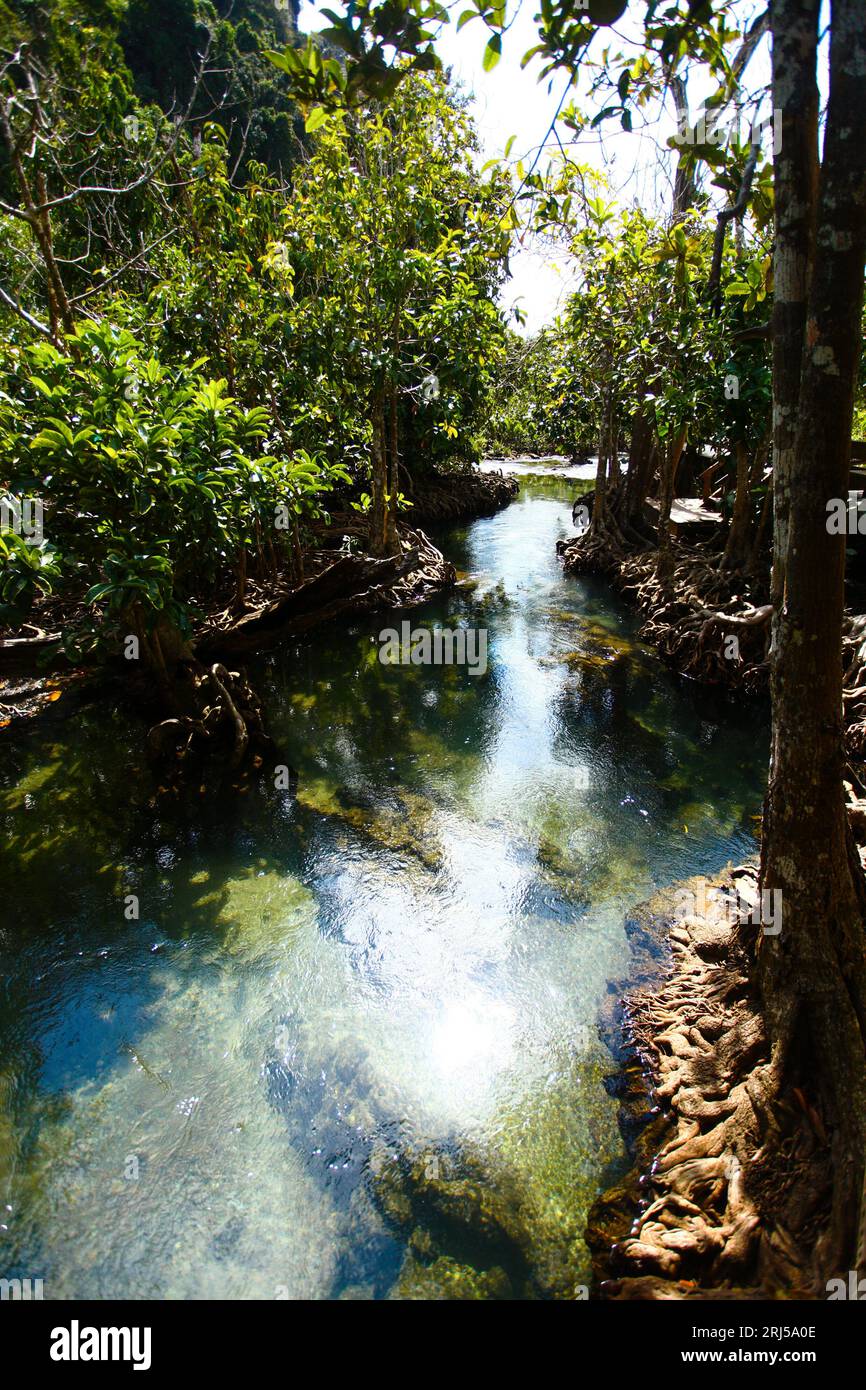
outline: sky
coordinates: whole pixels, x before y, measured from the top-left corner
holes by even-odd
[[[479,133],[482,161],[503,156],[509,136],[515,136],[508,162],[529,167],[543,141],[548,140],[542,162],[559,148],[549,129],[569,79],[563,71],[540,81],[541,64],[537,59],[521,70],[521,56],[537,43],[535,0],[525,0],[519,5],[509,5],[508,14],[514,19],[504,38],[502,58],[490,74],[483,71],[482,58],[488,32],[480,21],[467,23],[458,34],[453,24],[444,29],[435,47],[455,79],[471,97],[471,110]],[[670,158],[659,159],[659,150],[676,129],[672,112],[655,112],[646,127],[636,121],[633,133],[623,133],[615,120],[605,124],[603,134],[585,131],[569,152],[580,161],[605,171],[617,200],[628,205],[636,199],[649,211],[671,206]],[[517,302],[527,319],[523,328],[511,318],[512,327],[531,335],[554,318],[574,282],[566,251],[526,240],[510,259],[511,277],[502,290],[501,305],[508,315]],[[321,6],[304,0],[300,18],[301,30],[312,31],[329,23],[320,14]],[[767,52],[756,56],[749,68],[750,86],[762,83],[770,76]],[[604,31],[615,48],[640,32],[636,24],[623,21],[613,30]],[[747,21],[763,8],[759,0],[743,0],[737,7]],[[589,84],[585,76],[565,99],[580,104]],[[696,88],[689,95],[693,112],[703,94]],[[595,40],[600,49],[605,40]]]

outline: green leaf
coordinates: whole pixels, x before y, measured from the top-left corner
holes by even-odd
[[[526,52],[521,59],[521,70],[525,69],[535,56],[545,51],[545,44],[537,44]]]
[[[323,107],[319,106],[313,108],[309,113],[305,122],[305,127],[306,133],[311,134],[327,123],[329,117],[328,113]]]
[[[502,38],[500,34],[494,34],[488,41],[484,51],[482,64],[484,72],[490,72],[498,63],[501,57],[502,45]]]
[[[109,582],[100,582],[90,588],[86,594],[84,600],[85,604],[88,605],[95,603],[106,597],[114,591],[115,585]]]
[[[54,389],[50,386],[41,378],[37,376],[31,376],[29,379],[30,383],[34,386],[44,395],[50,399],[54,394]]]

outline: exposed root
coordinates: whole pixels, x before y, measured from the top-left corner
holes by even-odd
[[[227,625],[214,625],[203,632],[195,642],[196,654],[209,660],[215,657],[228,658],[264,649],[287,637],[307,632],[335,617],[370,611],[377,608],[414,606],[455,582],[456,571],[422,531],[400,527],[400,553],[379,560],[363,554],[342,553],[335,557],[334,550],[312,552],[306,563],[307,571],[315,571],[304,583],[235,618]],[[341,520],[332,531],[332,537],[359,537],[364,529],[355,521]]]
[[[847,775],[845,782],[849,822],[862,867],[866,870],[866,768],[863,763],[866,758],[866,616],[859,615],[847,619],[843,639],[843,660],[844,664],[843,707],[845,727],[845,744],[848,755]]]
[[[658,574],[658,552],[642,543],[638,552],[606,523],[604,529],[592,528],[585,537],[559,546],[566,570],[577,573],[602,572],[631,599],[645,619],[639,635],[652,644],[683,674],[704,681],[752,691],[763,689],[767,681],[771,609],[763,580],[722,570],[721,555],[680,544],[671,546],[665,572]]]
[[[192,662],[178,677],[186,686],[183,703],[190,712],[180,713],[155,725],[148,733],[148,753],[154,761],[183,760],[189,752],[207,753],[219,746],[230,744],[229,767],[238,769],[249,755],[257,755],[271,744],[265,732],[261,702],[242,672],[228,670],[217,662],[206,668]]]
[[[459,473],[433,474],[420,480],[418,486],[411,489],[412,518],[425,523],[461,520],[491,514],[506,506],[517,495],[518,485],[517,480],[499,473],[482,473],[474,469]]]
[[[241,670],[230,670],[214,657],[254,652],[290,635],[305,632],[334,616],[381,607],[404,607],[419,603],[456,580],[454,568],[421,531],[402,528],[400,554],[382,560],[346,552],[315,567],[317,572],[302,584],[273,601],[234,617],[228,626],[213,626],[198,637],[194,645],[182,644],[171,663],[162,661],[160,682],[164,705],[171,715],[150,729],[148,747],[152,760],[172,769],[162,780],[177,780],[188,753],[204,754],[229,747],[229,767],[234,771],[251,758],[261,760],[273,747],[265,729],[262,704]]]
[[[772,610],[763,580],[721,569],[722,555],[683,545],[671,545],[668,570],[660,577],[657,567],[658,550],[636,549],[606,517],[604,527],[594,525],[585,536],[558,545],[565,569],[574,573],[601,572],[632,600],[644,619],[639,636],[654,646],[682,675],[754,694],[767,688],[769,674],[768,656]],[[843,641],[845,742],[849,757],[846,785],[849,820],[862,867],[866,866],[866,615],[847,616]]]
[[[710,896],[700,915],[678,915],[661,895],[646,908],[655,930],[669,928],[671,970],[663,982],[643,986],[626,995],[622,1009],[633,1055],[651,1089],[655,1115],[636,1143],[637,1170],[628,1184],[602,1197],[593,1211],[588,1232],[603,1296],[615,1299],[717,1297],[755,1298],[779,1292],[795,1296],[817,1296],[820,1287],[813,1259],[816,1236],[828,1218],[830,1199],[828,1138],[817,1098],[811,1096],[809,1078],[778,1074],[769,1048],[752,979],[759,928],[738,921],[731,909],[731,890],[747,903],[757,898],[755,869],[730,870],[713,885],[723,892]],[[631,1066],[631,1103],[639,1101],[640,1076]],[[633,1217],[629,1233],[611,1245],[611,1235]],[[703,880],[692,880],[696,896],[704,895]],[[649,1168],[637,1183],[636,1173]]]

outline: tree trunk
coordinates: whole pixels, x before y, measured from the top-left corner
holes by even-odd
[[[863,878],[851,844],[843,801],[842,667],[845,537],[827,534],[827,500],[847,496],[853,397],[860,346],[860,321],[866,242],[866,105],[861,98],[866,49],[860,0],[834,0],[832,10],[831,81],[819,199],[814,198],[815,70],[818,0],[776,0],[773,13],[774,105],[783,111],[782,147],[777,166],[776,309],[774,323],[774,450],[777,530],[774,559],[774,623],[771,668],[773,711],[770,772],[762,849],[762,887],[782,893],[782,933],[762,939],[759,958],[761,985],[777,1071],[805,1063],[808,1082],[823,1104],[832,1139],[834,1191],[831,1227],[815,1254],[822,1271],[853,1268],[864,1252],[856,1231],[861,1220],[866,1134],[866,976]],[[812,255],[812,226],[816,225],[819,253]]]
[[[388,554],[386,520],[388,484],[388,468],[383,403],[381,394],[377,394],[373,404],[372,421],[371,493],[369,537],[370,550],[374,556],[381,557]]]
[[[609,397],[606,392],[602,404],[599,431],[598,458],[591,523],[593,534],[604,532],[606,518],[607,497],[608,447],[608,429]]]
[[[654,459],[654,434],[652,420],[644,411],[638,410],[633,418],[628,468],[625,490],[624,516],[627,523],[640,525],[643,521],[643,507],[651,477]]]
[[[763,499],[759,520],[756,528],[746,571],[750,575],[759,575],[766,567],[773,508],[773,491],[772,480]]]
[[[735,444],[736,462],[736,490],[734,508],[722,563],[722,567],[728,570],[741,569],[745,563],[749,552],[752,527],[749,456],[745,443],[737,440]]]
[[[687,426],[683,426],[675,437],[668,436],[661,452],[661,472],[659,498],[658,544],[657,577],[661,580],[668,580],[672,572],[670,517],[674,496],[674,483],[687,436]]]
[[[672,217],[674,223],[680,222],[694,204],[696,189],[694,178],[694,164],[687,146],[678,159],[675,172]],[[690,118],[685,83],[681,76],[674,74],[670,80],[671,89],[674,99],[678,128],[685,134],[690,125]]]
[[[773,106],[782,115],[774,167],[775,190],[774,304],[773,319],[773,413],[774,545],[772,596],[777,614],[781,609],[788,536],[790,473],[795,439],[807,294],[814,246],[818,169],[818,91],[816,79],[817,28],[820,0],[775,0],[772,19],[773,45]]]
[[[386,538],[389,554],[399,554],[400,544],[397,529],[397,520],[399,485],[399,441],[397,387],[392,383],[389,390],[388,450],[389,454],[388,491],[386,506]]]
[[[612,392],[609,398],[606,419],[606,432],[607,436],[606,445],[608,472],[608,478],[612,491],[617,491],[621,476],[619,460],[619,428],[616,407]]]

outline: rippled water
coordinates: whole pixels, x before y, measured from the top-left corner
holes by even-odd
[[[588,1205],[623,1160],[615,1105],[602,1084],[612,1062],[595,1032],[606,984],[627,970],[623,915],[653,887],[750,853],[767,749],[762,715],[681,686],[633,638],[633,624],[606,585],[562,577],[553,547],[570,529],[569,483],[525,481],[520,500],[501,513],[439,538],[466,580],[451,597],[408,616],[413,625],[482,626],[489,633],[488,671],[380,664],[377,633],[395,620],[380,615],[291,646],[255,669],[276,739],[297,777],[286,791],[263,779],[244,792],[159,794],[142,764],[140,727],[99,705],[5,752],[2,767],[2,982],[0,1004],[0,1273],[45,1278],[45,1297],[206,1298],[480,1296],[561,1295],[589,1274],[582,1234]],[[477,1237],[488,1195],[546,1271],[525,1282],[522,1262]],[[465,1231],[448,1205],[425,1203],[425,1177],[472,1207]],[[139,920],[125,917],[126,894],[139,898]]]

